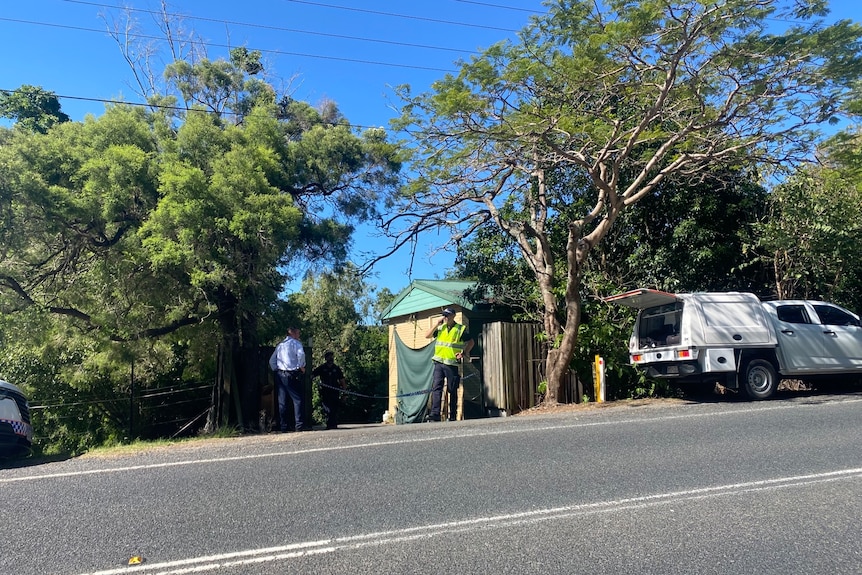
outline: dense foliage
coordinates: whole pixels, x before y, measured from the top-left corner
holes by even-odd
[[[745,250],[754,240],[755,227],[765,215],[769,194],[743,173],[715,173],[700,182],[669,181],[622,215],[609,234],[609,240],[594,248],[585,264],[581,293],[583,303],[577,350],[573,355],[572,366],[583,381],[591,381],[594,357],[600,354],[604,359],[610,383],[608,392],[609,398],[636,397],[655,394],[659,382],[647,381],[629,365],[626,343],[631,332],[634,315],[629,309],[605,304],[602,297],[637,287],[648,287],[670,291],[717,291],[730,290],[753,291],[767,297],[772,291],[762,264]],[[456,264],[456,275],[478,280],[477,298],[487,294],[520,310],[519,319],[541,321],[542,310],[530,272],[511,240],[486,226],[461,246]],[[587,187],[582,194],[569,197],[565,209],[575,211],[584,209]],[[565,187],[569,194],[578,188],[571,177],[554,178],[554,185]],[[565,231],[550,235],[553,249],[565,251]]]
[[[282,290],[296,272],[308,266],[341,265],[349,250],[354,223],[373,214],[379,201],[397,182],[397,148],[387,143],[385,131],[376,128],[357,135],[331,103],[320,109],[286,98],[276,103],[273,90],[249,79],[251,54],[233,53],[231,61],[174,64],[168,74],[191,99],[209,104],[179,114],[120,105],[110,106],[102,117],[33,126],[25,123],[0,131],[0,245],[0,307],[5,315],[0,340],[7,351],[1,374],[26,387],[36,405],[54,405],[61,396],[84,408],[77,421],[43,422],[40,410],[35,410],[35,423],[49,435],[47,442],[68,449],[142,433],[129,398],[146,390],[215,387],[197,403],[215,398],[218,409],[208,415],[209,426],[234,425],[249,428],[257,426],[263,369],[259,346],[276,341],[294,314],[280,302]],[[227,92],[235,97],[218,110],[209,106]],[[225,74],[210,74],[215,66]],[[65,434],[62,425],[75,427]]]
[[[223,426],[256,427],[266,358],[260,353],[283,337],[287,325],[299,325],[312,346],[311,367],[331,348],[347,376],[343,421],[377,421],[385,407],[388,333],[372,319],[393,297],[387,289],[377,294],[347,261],[355,223],[377,217],[397,246],[414,241],[422,231],[446,227],[459,252],[454,275],[478,280],[478,292],[513,307],[516,317],[544,324],[551,401],[562,374],[572,368],[588,381],[594,354],[605,356],[612,399],[666,393],[629,367],[626,348],[633,315],[603,302],[601,297],[638,286],[676,291],[745,290],[767,297],[819,297],[862,311],[862,263],[857,254],[862,234],[862,147],[858,130],[847,129],[816,150],[820,165],[804,165],[820,140],[816,128],[842,111],[859,113],[860,27],[847,22],[824,26],[820,1],[800,1],[785,33],[771,32],[777,4],[771,0],[723,2],[611,1],[604,7],[577,0],[563,0],[524,31],[520,43],[496,45],[417,97],[404,88],[405,106],[398,126],[412,128],[412,177],[395,210],[387,199],[397,187],[402,151],[380,129],[357,133],[330,101],[315,107],[280,94],[263,79],[260,53],[236,48],[227,60],[177,58],[165,71],[166,89],[148,94],[151,109],[111,105],[101,117],[70,122],[52,93],[31,86],[0,94],[0,116],[16,121],[0,132],[0,375],[23,387],[30,395],[40,448],[78,452],[94,445]],[[295,295],[284,290],[298,277],[305,278]]]
[[[580,0],[558,0],[513,42],[495,45],[434,84],[430,92],[413,96],[405,87],[403,113],[397,125],[412,134],[414,177],[398,213],[381,223],[396,245],[407,244],[427,229],[447,228],[454,243],[488,224],[509,237],[526,263],[540,297],[546,342],[547,402],[555,403],[564,377],[578,349],[584,276],[593,250],[605,242],[625,212],[648,197],[665,194],[676,181],[698,183],[721,170],[732,171],[743,165],[765,170],[791,166],[809,156],[817,140],[816,127],[833,119],[851,98],[862,69],[861,26],[846,22],[824,24],[825,5],[817,0],[804,0],[789,7],[775,0],[730,0],[719,2],[651,0],[596,3]],[[708,267],[709,257],[694,252],[689,259],[692,275]],[[589,193],[591,197],[578,212],[567,210],[569,197]],[[781,34],[773,33],[775,18],[792,21]],[[560,178],[575,182],[574,191],[554,184]],[[697,200],[682,200],[683,205],[711,207]],[[655,204],[675,209],[658,197]]]
[[[376,304],[372,286],[362,279],[354,266],[347,266],[339,271],[311,274],[305,278],[299,291],[289,297],[289,301],[302,317],[301,323],[305,326],[304,340],[311,344],[312,356],[307,358],[308,366],[315,367],[324,362],[324,355],[328,350],[334,353],[335,363],[342,368],[347,383],[345,392],[341,396],[341,414],[339,418],[341,422],[364,423],[381,420],[388,395],[388,333],[386,328],[375,324],[372,311]],[[315,421],[325,422],[319,397],[319,380],[315,380],[313,400]]]

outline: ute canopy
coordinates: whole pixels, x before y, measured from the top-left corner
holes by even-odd
[[[649,289],[642,288],[627,292],[610,296],[603,298],[605,302],[623,305],[635,309],[644,309],[662,305],[674,303],[680,299],[678,296],[672,293]]]

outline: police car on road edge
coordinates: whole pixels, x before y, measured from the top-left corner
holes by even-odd
[[[0,456],[10,456],[28,453],[32,447],[33,430],[30,420],[30,411],[27,399],[20,388],[0,379]]]

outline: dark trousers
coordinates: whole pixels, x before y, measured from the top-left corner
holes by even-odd
[[[432,404],[429,419],[439,422],[441,415],[442,394],[445,379],[448,394],[448,400],[449,420],[455,420],[457,417],[458,401],[458,390],[460,382],[460,377],[458,366],[448,365],[434,361],[434,365],[432,385]]]
[[[278,378],[277,395],[278,401],[279,419],[281,431],[288,431],[288,408],[287,397],[289,396],[293,404],[294,418],[295,425],[294,429],[298,431],[304,428],[304,411],[305,403],[304,374],[299,370],[291,372],[278,371]]]
[[[338,414],[340,402],[340,394],[338,390],[325,387],[320,387],[320,394],[323,411],[326,417],[326,425],[327,429],[336,429],[338,422]]]

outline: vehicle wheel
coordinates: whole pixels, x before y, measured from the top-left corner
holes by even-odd
[[[749,398],[756,400],[760,400],[767,399],[773,395],[777,389],[778,385],[778,377],[775,369],[769,361],[761,359],[755,359],[748,363],[745,370],[745,378],[741,386]]]

